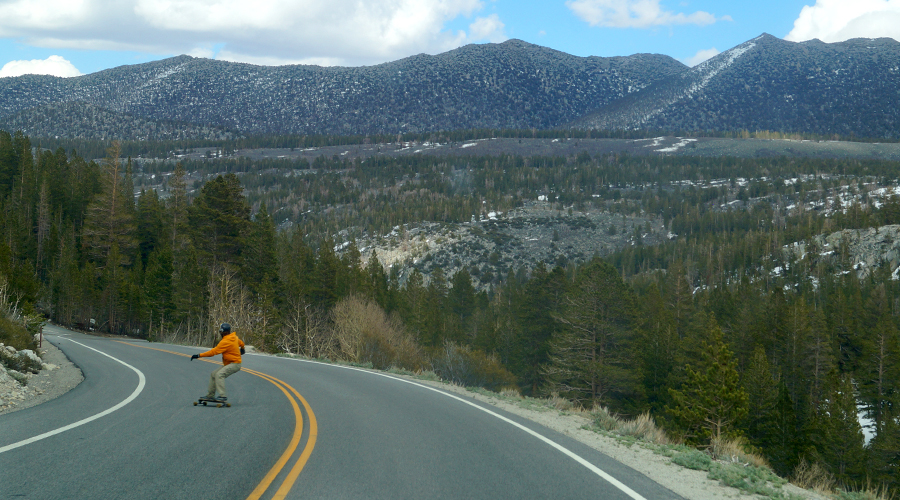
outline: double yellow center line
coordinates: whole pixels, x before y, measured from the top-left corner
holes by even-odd
[[[277,462],[247,498],[247,500],[259,500],[294,453],[301,439],[303,428],[303,417],[298,406],[297,401],[302,403],[310,420],[310,430],[306,445],[297,461],[291,469],[274,495],[272,500],[281,500],[285,498],[308,460],[316,443],[317,435],[317,423],[314,413],[306,400],[292,387],[286,383],[272,376],[250,369],[243,370],[265,379],[277,386],[286,396],[294,409],[296,424],[294,433],[291,442]]]
[[[295,389],[285,382],[270,375],[254,370],[241,367],[241,371],[247,372],[270,382],[283,392],[290,402],[295,413],[295,429],[291,441],[279,459],[247,498],[247,500],[259,500],[265,493],[294,454],[302,438],[304,424],[303,416],[297,401],[302,404],[309,418],[309,433],[305,447],[273,496],[273,500],[283,500],[290,490],[309,459],[317,439],[317,422],[314,414],[308,403]],[[190,355],[177,352],[124,342],[119,342],[130,346],[159,351],[181,356],[189,357]],[[216,364],[215,362],[208,360],[203,360]]]

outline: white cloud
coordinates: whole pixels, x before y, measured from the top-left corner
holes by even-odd
[[[843,41],[853,38],[867,38],[890,37],[900,41],[900,0],[817,0],[814,6],[804,6],[794,23],[794,27],[784,39],[792,41],[801,41],[816,39],[829,43]]]
[[[69,77],[80,76],[82,73],[69,61],[58,55],[52,55],[44,60],[17,60],[6,63],[0,70],[0,78],[21,76],[27,74],[50,75],[61,77]]]
[[[161,54],[213,55],[212,47],[220,47],[217,58],[257,63],[266,61],[281,64],[305,61],[346,65],[372,64],[396,59],[417,53],[439,53],[467,43],[505,40],[504,24],[496,14],[476,17],[486,7],[484,0],[313,0],[94,0],[0,0],[0,37],[17,38],[21,43],[48,48],[127,50]],[[459,18],[474,20],[467,31],[452,31],[446,28],[448,23]]]
[[[493,43],[498,43],[508,39],[504,31],[505,25],[500,19],[497,14],[493,14],[487,17],[479,17],[469,26],[470,37],[475,40],[486,40]]]
[[[721,52],[714,47],[709,49],[699,50],[695,55],[682,61],[688,66],[693,67],[719,54]]]
[[[690,14],[678,13],[665,10],[660,4],[661,0],[569,0],[565,3],[576,15],[593,26],[624,28],[646,28],[656,26],[664,26],[690,24],[701,25],[709,25],[721,20],[731,20],[730,15],[717,18],[712,14],[702,11],[698,11]]]

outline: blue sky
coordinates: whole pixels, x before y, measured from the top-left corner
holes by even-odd
[[[353,66],[375,64],[421,53],[435,54],[469,43],[501,42],[512,37],[579,56],[615,56],[642,53],[663,53],[691,65],[764,33],[795,41],[817,38],[830,43],[856,37],[900,37],[900,0],[767,0],[745,1],[669,0],[329,0],[115,0],[0,0],[0,77],[34,73],[76,76],[122,65],[152,61],[181,54],[266,65],[309,64]]]

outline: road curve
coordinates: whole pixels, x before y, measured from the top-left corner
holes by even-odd
[[[213,364],[187,360],[198,348],[94,337],[48,325],[45,336],[83,370],[85,380],[75,389],[52,401],[0,417],[0,498],[54,499],[59,498],[247,498],[449,498],[544,498],[667,499],[680,497],[633,470],[580,443],[540,425],[485,404],[392,376],[356,368],[261,355],[245,355],[243,371],[227,379],[231,408],[194,407],[191,402],[204,393]]]

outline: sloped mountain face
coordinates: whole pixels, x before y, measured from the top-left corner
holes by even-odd
[[[21,130],[32,137],[61,137],[94,140],[223,140],[232,139],[239,135],[219,127],[199,125],[163,120],[150,120],[125,113],[118,113],[90,104],[78,101],[70,101],[48,104],[25,110],[0,121],[0,129],[11,130]]]
[[[900,43],[892,39],[855,39],[840,43],[827,44],[816,40],[800,43],[789,42],[765,34],[717,56],[687,71],[649,86],[576,121],[571,125],[578,128],[615,129],[718,130],[763,130],[894,138],[900,136]]]
[[[435,56],[421,55],[370,67],[258,66],[182,56],[140,65],[127,66],[69,79],[33,75],[0,79],[0,124],[26,109],[74,100],[149,120],[168,120],[227,128],[246,133],[343,134],[387,133],[486,128],[549,128],[564,125],[588,112],[643,88],[660,79],[685,72],[688,68],[668,56],[639,54],[627,57],[578,57],[512,39],[501,44],[471,45]]]

